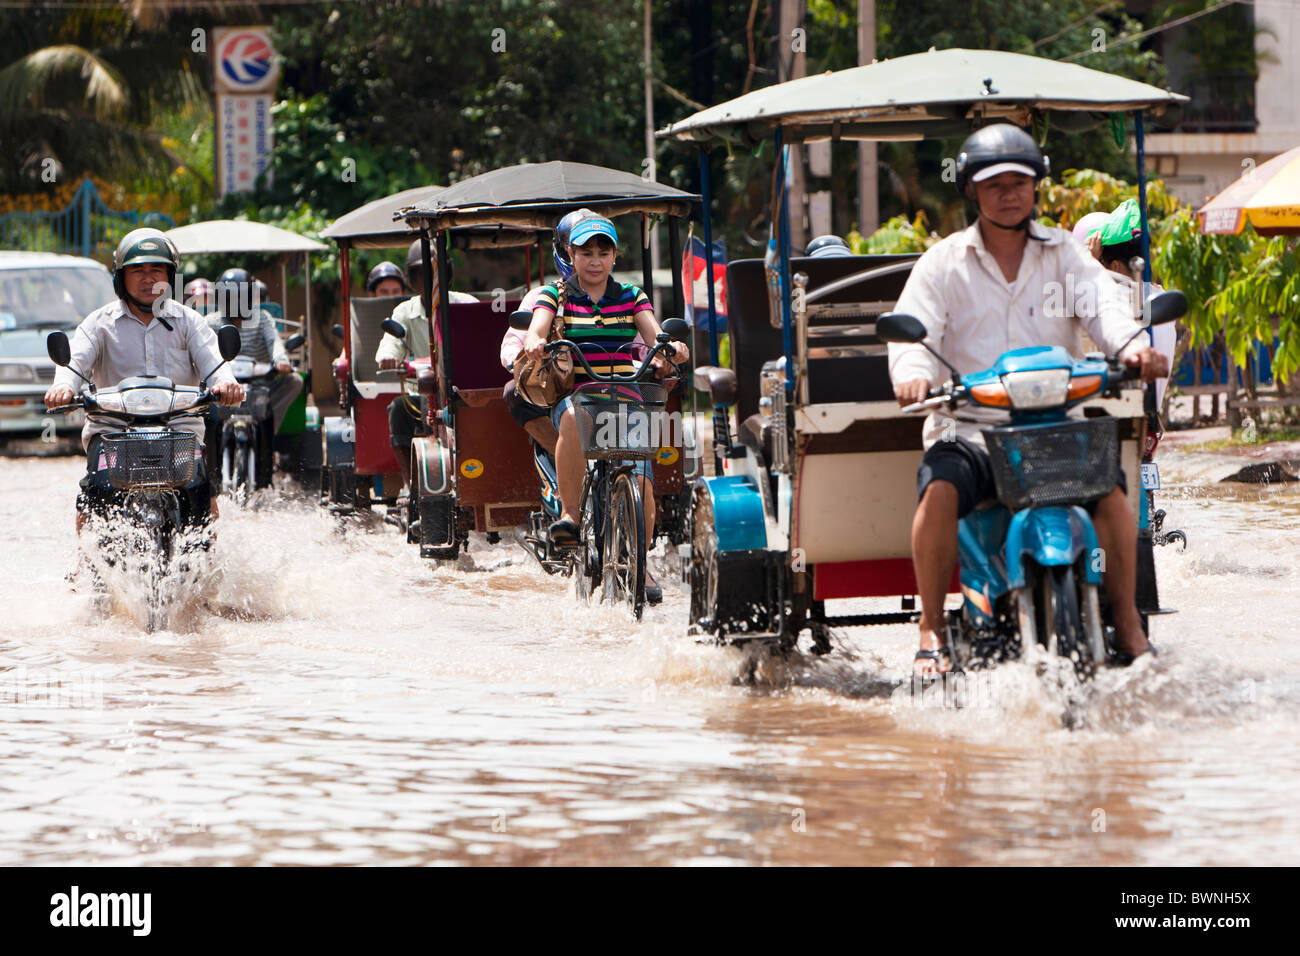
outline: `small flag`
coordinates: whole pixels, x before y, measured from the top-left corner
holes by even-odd
[[[705,243],[699,237],[691,236],[683,255],[683,275],[688,280],[685,285],[686,321],[696,326],[695,315],[699,316],[699,327],[708,329],[708,297],[706,273],[710,271]],[[720,240],[713,242],[712,263],[712,272],[715,294],[715,308],[718,320],[717,329],[719,333],[726,332],[727,303],[726,286],[726,255],[725,244]]]

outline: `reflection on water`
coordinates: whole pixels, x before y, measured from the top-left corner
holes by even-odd
[[[617,610],[578,607],[561,580],[546,577],[514,544],[481,545],[457,568],[423,564],[392,528],[348,529],[301,502],[269,503],[243,513],[226,504],[210,578],[170,631],[149,635],[94,594],[70,592],[63,576],[72,564],[71,504],[77,460],[0,459],[0,532],[8,544],[0,586],[0,702],[8,769],[0,785],[0,863],[529,863],[1296,864],[1300,650],[1291,622],[1300,526],[1300,493],[1287,489],[1207,487],[1197,481],[1198,458],[1161,454],[1167,524],[1188,533],[1188,551],[1158,551],[1162,601],[1181,612],[1155,621],[1152,633],[1163,654],[1081,688],[1014,664],[920,696],[905,681],[915,643],[909,627],[840,632],[834,655],[763,663],[756,686],[736,686],[740,652],[697,645],[680,635],[687,599],[675,590],[639,625]]]

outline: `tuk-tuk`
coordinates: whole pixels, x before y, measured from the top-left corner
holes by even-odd
[[[320,234],[336,242],[340,252],[343,321],[332,328],[342,343],[343,353],[330,369],[339,389],[342,415],[328,417],[323,421],[322,498],[337,512],[370,509],[375,502],[393,505],[397,496],[385,490],[384,479],[401,471],[390,438],[388,406],[404,387],[398,375],[381,371],[374,357],[384,333],[383,324],[400,302],[422,290],[413,290],[404,296],[380,298],[351,297],[351,249],[402,249],[402,256],[420,233],[395,216],[396,212],[427,201],[447,188],[440,186],[426,186],[405,190],[368,203],[339,218]],[[531,245],[536,238],[531,231],[496,229],[458,231],[457,245],[496,248]],[[411,529],[413,507],[397,519]]]
[[[918,621],[910,539],[922,442],[922,418],[902,413],[894,397],[885,342],[876,333],[876,320],[892,310],[916,256],[861,256],[827,259],[792,257],[787,199],[781,190],[776,222],[777,261],[746,260],[728,266],[729,311],[734,369],[719,369],[716,336],[711,343],[712,365],[695,373],[711,391],[715,411],[714,454],[718,473],[694,483],[690,630],[726,642],[760,641],[792,649],[804,627],[810,629],[815,653],[829,651],[829,628]],[[1145,182],[1143,163],[1143,109],[1162,109],[1186,98],[1117,76],[1035,57],[988,51],[934,50],[837,72],[791,80],[707,109],[658,132],[660,137],[698,144],[703,187],[705,243],[711,242],[708,149],[728,142],[749,149],[770,135],[776,146],[775,181],[785,183],[785,144],[844,139],[893,140],[965,135],[985,120],[1079,129],[1134,111],[1145,244]],[[1139,469],[1146,425],[1142,393],[1132,389],[1097,404],[1118,420],[1121,465],[1129,477],[1129,500],[1139,529],[1139,609],[1144,617],[1160,611]],[[895,598],[898,610],[854,615],[828,614],[825,601],[861,597]],[[969,600],[964,562],[948,588]],[[734,405],[738,430],[733,434],[726,411]]]
[[[472,304],[451,303],[442,295],[433,322],[433,372],[420,388],[429,398],[430,435],[414,443],[413,493],[418,496],[420,555],[440,560],[455,557],[473,531],[492,534],[526,525],[523,545],[549,573],[569,573],[571,561],[553,551],[542,524],[541,489],[546,476],[527,434],[509,417],[502,391],[512,374],[500,364],[501,343],[520,299]],[[677,220],[689,214],[699,197],[631,174],[578,163],[550,162],[499,169],[461,182],[404,212],[405,221],[422,232],[441,269],[445,268],[449,233],[465,227],[538,230],[547,238],[559,217],[583,206],[607,217],[640,214],[645,293],[653,297],[648,246],[652,217],[666,217],[672,261],[681,262]],[[662,532],[675,544],[685,541],[689,456],[665,447],[652,463]],[[672,316],[681,314],[683,299],[680,274],[674,269]],[[538,283],[545,283],[545,254],[538,243]],[[681,411],[681,388],[668,399],[668,412]]]

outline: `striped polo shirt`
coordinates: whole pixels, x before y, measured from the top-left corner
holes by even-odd
[[[636,316],[644,312],[653,313],[653,307],[644,292],[635,286],[622,284],[609,277],[604,293],[598,302],[593,302],[574,277],[566,282],[566,300],[563,319],[565,336],[580,347],[587,361],[598,374],[629,374],[636,370],[636,361],[645,355],[645,347],[629,347],[635,342],[642,346],[635,322]],[[541,291],[535,306],[557,312],[558,290],[557,285],[547,285]],[[584,368],[575,362],[575,382],[580,383],[589,378]]]

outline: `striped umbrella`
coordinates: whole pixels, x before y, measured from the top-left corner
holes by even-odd
[[[1265,236],[1300,234],[1300,145],[1250,170],[1202,207],[1198,212],[1202,232],[1206,234],[1240,234],[1248,219],[1256,233]]]

